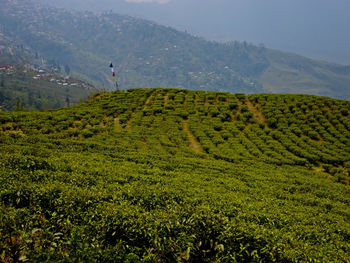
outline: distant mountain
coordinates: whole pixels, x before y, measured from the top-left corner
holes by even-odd
[[[240,42],[235,42],[222,44],[205,40],[152,22],[111,13],[98,14],[73,12],[49,7],[25,0],[19,1],[0,0],[1,5],[0,16],[0,26],[2,34],[15,40],[16,45],[25,45],[34,53],[48,61],[55,61],[64,66],[68,65],[74,73],[102,88],[112,88],[113,84],[107,64],[112,60],[116,64],[120,80],[120,87],[124,89],[160,86],[169,88],[174,87],[222,91],[253,93],[269,92],[276,93],[304,93],[328,96],[337,98],[350,99],[350,66],[342,66],[325,62],[321,62],[298,56]]]
[[[254,43],[263,43],[269,47],[283,50],[322,60],[330,61],[350,66],[350,37],[348,33],[350,2],[346,0],[325,1],[313,0],[303,0],[285,1],[267,0],[263,1],[257,0],[240,1],[226,0],[217,1],[209,0],[171,0],[164,4],[158,4],[156,0],[146,1],[106,0],[58,0],[36,0],[36,1],[68,9],[97,12],[111,11],[151,20],[163,25],[172,26],[182,31],[187,30],[192,33],[210,39],[220,41],[244,40]]]

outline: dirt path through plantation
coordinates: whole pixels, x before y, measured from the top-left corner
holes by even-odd
[[[187,134],[188,139],[190,144],[190,147],[194,152],[199,153],[204,153],[204,151],[200,143],[199,142],[191,132],[189,129],[188,122],[187,120],[183,120],[183,123],[184,129]]]
[[[264,117],[262,112],[258,110],[248,98],[246,99],[246,103],[248,107],[249,111],[251,111],[253,114],[255,119],[262,123],[266,123],[266,121],[265,117]]]

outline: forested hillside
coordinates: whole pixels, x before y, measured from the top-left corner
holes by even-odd
[[[171,89],[135,89],[124,92],[102,92],[80,105],[62,109],[38,112],[0,112],[0,257],[2,261],[56,262],[77,261],[103,262],[350,262],[350,195],[349,180],[350,158],[350,102],[323,97],[300,95],[251,95]]]
[[[27,49],[49,61],[58,62],[63,66],[69,66],[73,72],[102,88],[113,88],[113,82],[108,70],[108,63],[112,60],[117,67],[120,80],[120,87],[124,89],[136,87],[166,87],[252,93],[262,92],[281,93],[305,93],[350,99],[350,67],[316,61],[295,55],[271,50],[264,47],[251,45],[244,42],[222,43],[212,42],[147,21],[111,13],[96,14],[71,12],[43,6],[29,0],[0,0],[0,32],[5,36],[14,40],[17,46]]]
[[[84,100],[97,91],[94,87],[84,82],[68,76],[63,76],[56,73],[43,70],[37,70],[21,66],[0,65],[0,110],[40,110],[64,107],[65,106],[75,105]]]

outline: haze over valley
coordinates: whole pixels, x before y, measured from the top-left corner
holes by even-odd
[[[83,10],[88,10],[96,12],[108,11],[112,10],[117,13],[125,14],[151,20],[161,24],[174,27],[211,40],[224,41],[232,41],[236,40],[250,42],[257,45],[263,44],[267,47],[300,54],[315,59],[350,65],[350,36],[348,28],[350,21],[349,11],[350,7],[350,2],[346,0],[311,0],[307,1],[301,0],[288,1],[270,0],[222,0],[218,1],[206,0],[186,0],[150,1],[103,0],[99,1],[87,0],[76,0],[72,1],[64,0],[57,1],[49,0],[42,0],[43,2],[70,9]]]

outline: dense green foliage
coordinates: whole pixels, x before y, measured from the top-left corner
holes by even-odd
[[[80,102],[97,91],[95,88],[88,84],[73,78],[64,77],[57,74],[37,71],[18,66],[5,70],[0,70],[0,110],[39,110],[57,108],[78,104]]]
[[[220,91],[254,93],[261,92],[284,93],[304,93],[350,99],[350,67],[316,61],[291,54],[271,50],[261,46],[254,46],[245,42],[221,43],[212,42],[169,28],[151,22],[111,13],[94,14],[73,12],[41,6],[34,1],[23,0],[19,1],[0,0],[0,34],[10,38],[18,48],[12,48],[12,50],[24,50],[50,61],[58,61],[64,67],[68,65],[72,72],[100,87],[109,89],[113,87],[113,80],[110,75],[108,65],[111,60],[114,62],[119,75],[121,89],[157,87],[182,88]]]
[[[64,109],[36,112],[0,112],[0,256],[2,261],[59,262],[75,261],[106,262],[350,262],[350,190],[349,185],[350,153],[350,102],[321,97],[294,95],[251,95],[169,89],[136,89],[125,92],[100,93],[80,105]]]

